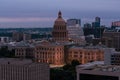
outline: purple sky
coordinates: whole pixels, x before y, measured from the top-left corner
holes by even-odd
[[[79,18],[82,20],[82,24],[86,23],[87,22],[92,22],[96,16],[98,16],[102,18],[102,24],[104,24],[108,26],[112,24],[111,23],[112,21],[116,21],[120,20],[120,0],[0,0],[0,28],[7,27],[52,27],[55,19],[56,19],[58,10],[61,10],[65,19],[74,18]]]

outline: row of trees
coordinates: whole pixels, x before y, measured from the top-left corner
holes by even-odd
[[[50,69],[50,80],[76,80],[76,66],[81,64],[78,62],[80,61],[74,60],[70,63],[72,64],[67,64],[65,65],[61,68],[54,68]]]

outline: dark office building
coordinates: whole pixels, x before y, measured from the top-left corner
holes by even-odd
[[[95,20],[95,22],[99,22],[100,24],[101,19],[100,21],[100,17],[96,17]]]
[[[95,27],[100,27],[100,23],[98,22],[92,22],[92,27],[97,28]]]
[[[91,28],[92,27],[90,23],[85,23],[84,26],[84,28]]]
[[[100,17],[96,17],[95,20],[95,22],[92,22],[92,27],[96,27],[94,28],[99,27],[100,27]]]
[[[94,22],[90,23],[92,24],[88,23],[84,24],[84,29],[83,27],[84,33],[85,36],[91,35],[94,35],[95,38],[101,38],[102,36],[102,34],[105,28],[105,26],[101,26],[100,23],[101,22],[100,17],[96,17]]]
[[[105,28],[104,27],[102,28],[98,27],[100,28],[94,28],[90,27],[92,28],[85,27],[83,28],[84,34],[85,36],[92,35],[94,35],[95,38],[101,38],[104,30]]]

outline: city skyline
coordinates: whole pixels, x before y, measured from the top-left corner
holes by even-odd
[[[102,21],[102,25],[103,24],[107,26],[110,26],[112,21],[118,21],[119,19],[120,9],[118,8],[119,6],[120,1],[118,0],[90,0],[92,1],[84,0],[75,0],[77,1],[69,0],[62,0],[58,1],[54,0],[48,1],[49,0],[40,1],[34,0],[36,1],[30,0],[19,0],[21,1],[15,0],[10,0],[12,1],[5,0],[1,0],[0,3],[0,28],[11,27],[53,27],[53,23],[56,18],[57,15],[55,14],[60,10],[61,10],[65,19],[65,20],[71,18],[76,18],[81,19],[82,23],[82,25],[87,22],[93,22],[95,17],[97,16],[101,17]]]

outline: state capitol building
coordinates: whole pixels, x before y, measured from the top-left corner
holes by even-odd
[[[88,62],[95,61],[103,61],[104,57],[104,52],[103,48],[105,48],[100,44],[96,46],[86,46],[85,44],[85,40],[82,29],[79,24],[76,24],[71,26],[67,26],[67,24],[63,18],[62,19],[62,14],[60,10],[58,13],[58,16],[54,23],[53,27],[52,36],[52,40],[48,41],[48,40],[37,41],[30,43],[22,42],[18,42],[20,43],[16,44],[15,52],[15,56],[19,58],[30,58],[34,60],[35,62],[39,62],[52,64],[57,65],[62,65],[68,63],[69,63],[73,60],[77,60],[81,63],[83,64]]]

